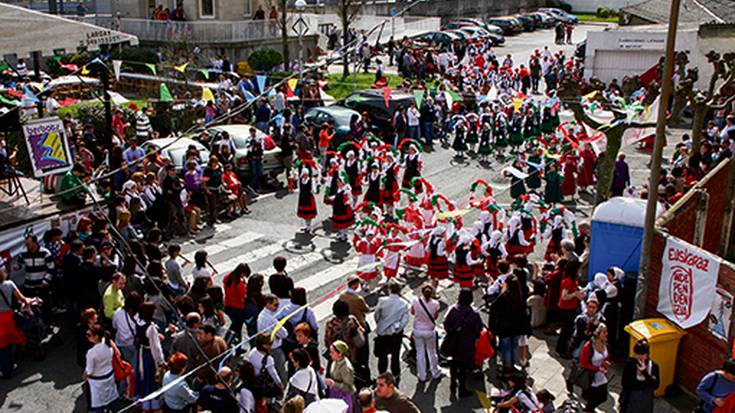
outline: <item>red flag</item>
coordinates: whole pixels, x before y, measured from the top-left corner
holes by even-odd
[[[388,87],[384,87],[383,90],[383,95],[386,108],[389,108],[389,104],[391,93],[391,89]]]
[[[73,64],[61,64],[60,67],[68,70],[72,72],[76,72],[78,70],[78,66]]]

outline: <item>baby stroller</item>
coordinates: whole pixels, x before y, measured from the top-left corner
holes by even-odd
[[[24,348],[27,353],[34,359],[39,361],[45,359],[46,355],[46,351],[43,345],[43,341],[46,337],[47,333],[47,328],[42,318],[42,313],[41,308],[42,304],[42,300],[38,298],[31,298],[27,304],[22,306],[20,312],[22,316],[16,318],[17,327],[22,331],[26,338],[27,342]]]

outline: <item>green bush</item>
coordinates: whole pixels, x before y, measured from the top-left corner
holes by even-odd
[[[121,49],[113,48],[111,55],[112,59],[119,60],[136,62],[147,63],[158,63],[159,60],[156,51],[151,49],[137,47],[135,48],[129,48]]]
[[[596,10],[596,16],[600,18],[606,18],[610,17],[611,13],[610,10],[604,7],[598,7]]]
[[[280,53],[272,49],[259,49],[250,54],[247,60],[252,69],[258,72],[268,72],[283,62],[283,58]]]

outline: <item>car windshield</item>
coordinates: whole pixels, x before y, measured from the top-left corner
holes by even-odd
[[[337,111],[325,111],[325,114],[334,119],[336,125],[349,125],[351,118],[354,113],[349,111],[343,110]]]

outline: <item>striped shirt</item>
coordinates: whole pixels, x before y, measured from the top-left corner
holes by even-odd
[[[144,113],[142,112],[137,115],[136,120],[136,135],[138,139],[143,139],[139,141],[141,143],[149,138],[149,134],[151,126],[149,117]]]
[[[24,285],[29,288],[33,288],[41,286],[44,281],[50,281],[54,270],[54,257],[45,247],[39,247],[37,251],[33,252],[26,250],[20,254],[20,259],[25,269],[25,274]]]

